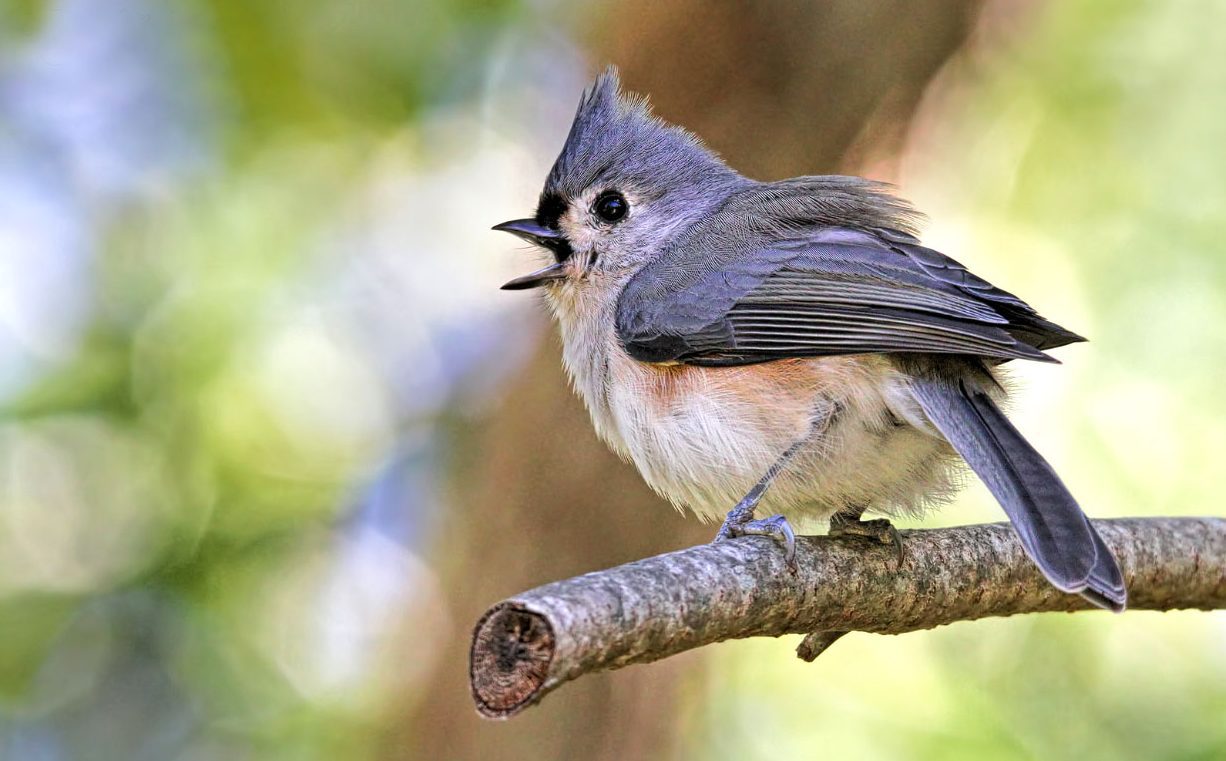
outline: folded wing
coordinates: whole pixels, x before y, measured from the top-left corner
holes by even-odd
[[[948,257],[922,246],[912,236],[889,230],[864,231],[825,227],[759,246],[750,241],[707,258],[701,235],[687,244],[691,249],[661,259],[636,274],[622,294],[617,317],[618,334],[630,355],[643,361],[720,365],[745,364],[789,357],[888,352],[918,352],[974,355],[1000,361],[1018,358],[1054,361],[1042,350],[1083,339],[1044,319],[1018,298],[982,280]]]

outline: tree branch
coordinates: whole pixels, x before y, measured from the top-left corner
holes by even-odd
[[[798,654],[809,661],[847,631],[898,634],[965,620],[1025,613],[1092,609],[1082,598],[1054,590],[1025,556],[1009,524],[986,524],[945,529],[901,531],[904,553],[901,564],[893,547],[869,546],[857,538],[801,537],[797,547],[798,572],[788,572],[778,548],[770,539],[751,537],[713,545],[702,545],[539,587],[493,605],[476,624],[470,654],[470,684],[479,713],[492,718],[509,718],[570,679],[593,672],[653,661],[707,644],[735,638],[807,633]],[[1226,518],[1158,518],[1094,521],[1121,564],[1130,590],[1129,609],[1226,609]]]

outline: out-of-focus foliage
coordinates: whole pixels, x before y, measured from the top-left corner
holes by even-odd
[[[513,267],[486,228],[512,211],[532,139],[480,113],[501,100],[482,89],[501,82],[510,96],[532,86],[557,139],[582,71],[544,76],[518,29],[532,17],[512,3],[292,2],[116,0],[61,0],[43,3],[0,3],[0,632],[0,759],[367,758],[377,754],[386,710],[431,664],[432,638],[451,635],[446,620],[415,634],[412,659],[397,645],[407,615],[438,619],[435,574],[424,562],[439,507],[439,422],[454,409],[475,409],[524,349],[513,342],[487,351],[515,323],[484,298]],[[553,60],[577,60],[559,44]]]
[[[947,70],[916,130],[900,184],[933,219],[926,239],[1092,340],[1060,351],[1064,366],[1016,366],[1018,423],[1052,459],[1091,515],[1221,514],[1220,466],[1226,455],[1226,401],[1219,388],[1226,357],[1226,247],[1221,234],[1226,195],[1226,47],[1220,44],[1226,8],[1218,3],[1050,2],[1040,12],[990,20],[971,61]],[[706,758],[1201,759],[1226,758],[1226,620],[1221,613],[1130,613],[969,623],[892,639],[851,635],[810,667],[790,660],[791,641],[726,644],[709,683],[695,689],[706,708],[694,721],[696,755]],[[991,497],[975,483],[954,506],[925,521],[925,525],[995,519]]]
[[[501,276],[522,266],[485,228],[526,211],[587,73],[566,37],[567,18],[594,10],[545,3],[346,0],[0,0],[0,759],[376,759],[385,727],[399,721],[441,638],[462,637],[468,623],[444,620],[428,551],[443,511],[448,418],[479,410],[527,347],[511,339],[522,316],[491,296]],[[1225,358],[1226,259],[1218,232],[1226,191],[1220,151],[1226,137],[1226,49],[1214,40],[1226,22],[1219,4],[1056,2],[981,46],[970,79],[950,71],[955,87],[934,101],[915,143],[903,187],[934,216],[931,240],[1095,340],[1064,351],[1064,368],[1026,367],[1023,423],[1096,515],[1217,511],[1216,464],[1226,449],[1217,373]],[[690,706],[680,714],[692,755],[705,758],[910,757],[1212,758],[1226,754],[1226,626],[1219,615],[1134,615],[979,623],[888,641],[852,636],[811,668],[795,663],[785,642],[724,645],[708,682],[689,685]],[[934,523],[985,519],[990,499],[975,489]],[[408,617],[430,621],[405,643]]]

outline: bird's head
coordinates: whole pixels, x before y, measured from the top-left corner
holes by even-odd
[[[545,286],[550,290],[594,282],[621,281],[660,253],[671,240],[721,203],[744,180],[688,132],[652,116],[645,100],[621,93],[617,72],[609,67],[584,93],[564,147],[547,177],[534,217],[501,223],[492,229],[511,233],[552,253],[552,261],[544,268],[506,283],[501,288],[514,291]]]

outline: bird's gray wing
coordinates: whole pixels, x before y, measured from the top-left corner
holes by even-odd
[[[632,278],[618,300],[617,334],[630,355],[642,361],[722,365],[748,364],[782,358],[844,354],[914,352],[974,355],[1001,361],[1018,358],[1054,361],[1042,350],[1083,339],[1042,318],[1020,299],[991,285],[948,257],[920,245],[912,236],[888,230],[864,231],[826,227],[767,244],[750,244],[706,254],[701,238],[689,242],[688,256],[671,255],[649,265]]]

